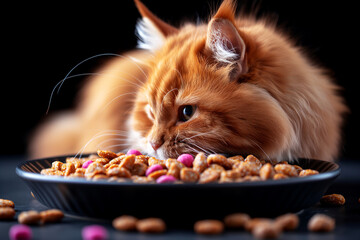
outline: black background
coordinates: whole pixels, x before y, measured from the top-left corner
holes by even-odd
[[[46,118],[46,111],[51,92],[55,86],[76,64],[89,57],[104,53],[121,53],[136,46],[134,30],[139,15],[132,0],[119,0],[114,2],[106,1],[82,2],[48,1],[44,4],[31,1],[25,3],[15,2],[2,4],[2,40],[1,96],[2,112],[1,117],[2,125],[2,154],[24,154],[29,137],[34,127]],[[259,15],[265,14],[278,19],[279,26],[296,39],[299,45],[304,46],[308,53],[323,66],[331,70],[336,81],[343,89],[342,94],[351,110],[344,127],[344,141],[341,156],[348,158],[358,158],[359,113],[357,88],[359,63],[358,23],[355,2],[347,1],[272,0],[270,1],[238,1],[239,9],[242,7],[248,10],[258,7]],[[184,20],[206,20],[209,14],[222,1],[188,0],[170,1],[142,0],[158,16],[176,26]],[[54,96],[49,114],[73,106],[76,101],[76,94],[84,83],[86,77],[78,77],[67,80],[59,93]],[[75,70],[72,74],[90,73],[96,71],[97,67],[111,58],[101,57],[88,61]]]

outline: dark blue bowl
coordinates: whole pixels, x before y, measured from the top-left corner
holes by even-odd
[[[122,183],[101,181],[91,181],[83,179],[71,179],[60,177],[39,175],[42,169],[51,167],[52,161],[60,161],[65,162],[66,156],[56,157],[22,162],[16,169],[17,175],[23,179],[39,202],[51,208],[61,209],[66,213],[74,215],[99,218],[112,219],[120,215],[127,214],[139,217],[161,217],[169,221],[176,219],[187,219],[188,224],[196,220],[208,218],[222,218],[229,213],[240,212],[245,212],[253,216],[275,216],[289,212],[296,212],[316,204],[331,184],[340,174],[340,167],[335,163],[317,160],[299,159],[297,164],[306,169],[310,168],[318,170],[320,174],[306,177],[264,181],[257,182],[197,184],[143,184],[127,182]]]

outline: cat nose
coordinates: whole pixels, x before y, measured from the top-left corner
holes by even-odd
[[[163,142],[161,141],[151,141],[150,143],[152,147],[155,151],[162,146]]]

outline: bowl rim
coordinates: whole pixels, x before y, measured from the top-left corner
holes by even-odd
[[[182,188],[214,188],[221,187],[219,188],[236,187],[253,187],[274,186],[289,185],[322,181],[338,177],[341,172],[341,168],[338,163],[314,159],[306,159],[300,158],[299,161],[314,161],[322,163],[332,164],[336,169],[314,175],[303,177],[289,178],[285,179],[261,181],[245,182],[217,183],[209,183],[205,184],[193,183],[184,183],[180,184],[168,183],[164,183],[160,184],[156,183],[134,183],[130,181],[120,182],[111,182],[104,180],[88,180],[84,178],[65,178],[61,176],[49,176],[31,172],[21,169],[21,167],[33,162],[38,162],[47,160],[51,161],[55,161],[55,159],[59,159],[64,160],[68,157],[72,157],[75,155],[62,155],[58,156],[21,161],[16,167],[15,172],[21,178],[26,181],[33,181],[51,183],[64,184],[83,185],[106,186],[121,186],[142,187],[146,186],[150,188],[154,187],[159,188],[165,187]]]

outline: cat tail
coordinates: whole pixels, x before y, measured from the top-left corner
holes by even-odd
[[[77,144],[79,140],[80,136],[82,136],[81,132],[82,130],[80,118],[74,111],[66,111],[68,112],[58,113],[53,116],[38,128],[35,131],[32,135],[28,147],[28,154],[30,158],[39,158],[62,155],[67,154],[73,154],[79,150]]]

